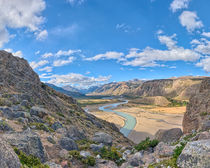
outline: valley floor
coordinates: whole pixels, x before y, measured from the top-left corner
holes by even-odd
[[[127,113],[135,117],[137,122],[136,126],[133,131],[129,134],[128,138],[133,141],[133,142],[138,143],[143,140],[147,137],[149,137],[153,138],[155,133],[160,129],[181,128],[182,130],[182,121],[185,110],[186,112],[186,107],[163,107],[148,105],[143,105],[129,103],[116,108],[115,110],[122,112]],[[124,123],[124,118],[121,117],[113,113],[107,112],[103,112],[97,109],[103,104],[98,104],[96,105],[91,105],[85,106],[87,107],[89,112],[97,117],[112,123],[116,124],[118,128],[119,128],[123,127]]]

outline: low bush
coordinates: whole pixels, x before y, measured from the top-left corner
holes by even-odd
[[[81,161],[82,163],[88,166],[94,166],[96,161],[95,162],[95,158],[92,156],[88,156],[87,158],[83,158],[80,154],[80,152],[75,150],[73,150],[69,152],[70,157]]]
[[[42,164],[40,160],[36,157],[32,155],[27,155],[23,152],[16,148],[14,148],[15,153],[17,154],[19,158],[23,168],[27,167],[28,168],[49,168],[49,166],[47,165]]]
[[[146,150],[151,147],[153,148],[158,145],[159,141],[155,139],[154,140],[150,140],[150,138],[148,137],[143,141],[141,141],[137,146],[136,144],[135,149],[139,151],[144,150]]]
[[[106,159],[114,161],[118,166],[122,164],[124,161],[122,158],[122,154],[119,152],[118,152],[116,148],[112,147],[111,148],[103,147],[101,150],[100,154],[103,159]]]

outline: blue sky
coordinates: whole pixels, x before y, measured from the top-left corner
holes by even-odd
[[[210,0],[201,0],[128,0],[24,0],[14,1],[0,0],[0,48],[11,52],[15,55],[27,59],[35,71],[39,74],[42,81],[49,82],[58,85],[69,85],[80,87],[86,87],[109,82],[130,80],[135,78],[142,79],[157,79],[191,75],[198,76],[209,76],[210,68],[210,29],[209,12]]]

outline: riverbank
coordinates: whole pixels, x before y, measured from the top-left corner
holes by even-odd
[[[153,138],[155,133],[159,129],[182,128],[182,123],[183,115],[186,110],[186,107],[162,107],[146,105],[136,105],[128,103],[128,104],[123,105],[114,109],[114,110],[129,114],[136,118],[136,125],[135,127],[128,136],[129,139],[136,143],[139,143],[142,139],[143,141],[146,137],[150,137]],[[91,105],[86,107],[89,109],[89,112],[97,117],[107,121],[110,122],[114,123],[118,128],[122,128],[124,125],[125,119],[112,112],[104,112],[97,109],[101,106],[105,105],[101,105],[97,104],[99,105]]]

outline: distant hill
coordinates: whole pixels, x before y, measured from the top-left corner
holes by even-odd
[[[74,90],[73,92],[73,88],[71,92],[70,89],[68,90],[63,89],[62,87],[58,87],[52,84],[47,83],[45,84],[57,91],[61,93],[65,94],[74,98],[78,98],[85,97],[85,95],[77,91],[75,90],[77,89],[74,89],[75,91]]]
[[[63,86],[62,88],[67,91],[74,92],[78,92],[83,94],[87,94],[93,92],[101,86],[93,86],[86,89],[81,89],[75,88],[69,85],[65,85],[67,86]]]

